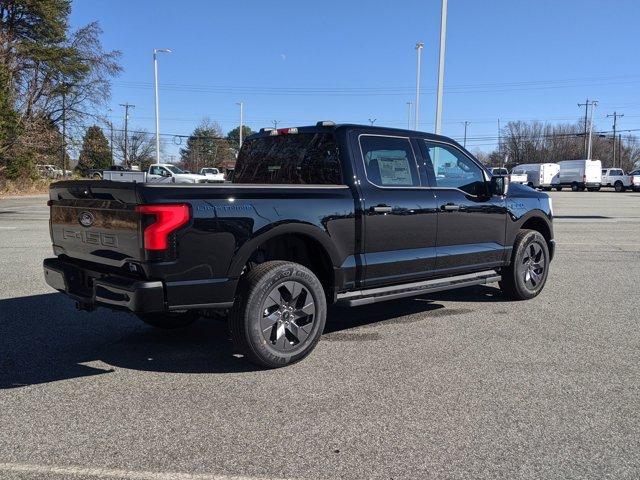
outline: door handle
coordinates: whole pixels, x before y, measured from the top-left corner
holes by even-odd
[[[442,209],[445,211],[456,211],[460,210],[460,206],[452,203],[448,203],[444,205],[443,204]]]
[[[387,205],[382,204],[374,206],[370,209],[377,213],[391,213],[392,211],[392,207]]]

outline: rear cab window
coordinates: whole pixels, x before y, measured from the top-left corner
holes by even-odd
[[[258,184],[298,184],[339,185],[343,184],[341,166],[338,151],[333,134],[326,132],[317,133],[296,133],[262,136],[246,140],[243,144],[237,160],[233,183]]]

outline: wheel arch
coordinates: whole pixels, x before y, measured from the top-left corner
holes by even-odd
[[[328,299],[332,297],[336,281],[335,276],[335,270],[340,264],[340,256],[331,238],[319,228],[309,224],[297,223],[276,226],[256,236],[242,246],[234,257],[229,269],[229,276],[238,278],[242,273],[246,266],[252,262],[260,263],[273,260],[286,260],[301,264],[310,269],[318,277],[326,291]]]
[[[539,232],[544,238],[547,244],[551,256],[553,256],[554,250],[553,230],[551,223],[541,210],[540,212],[533,212],[525,218],[520,226],[520,230],[527,229]]]

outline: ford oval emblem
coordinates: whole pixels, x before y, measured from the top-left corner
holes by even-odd
[[[85,227],[89,227],[93,225],[95,219],[94,215],[90,212],[81,212],[78,217],[78,220],[81,225]]]

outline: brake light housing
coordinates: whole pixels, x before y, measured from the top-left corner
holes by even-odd
[[[169,238],[172,233],[189,222],[191,216],[190,209],[188,204],[155,204],[153,205],[140,205],[136,207],[136,212],[154,217],[153,222],[145,226],[143,232],[143,241],[144,249],[148,251],[163,251],[169,249]]]

